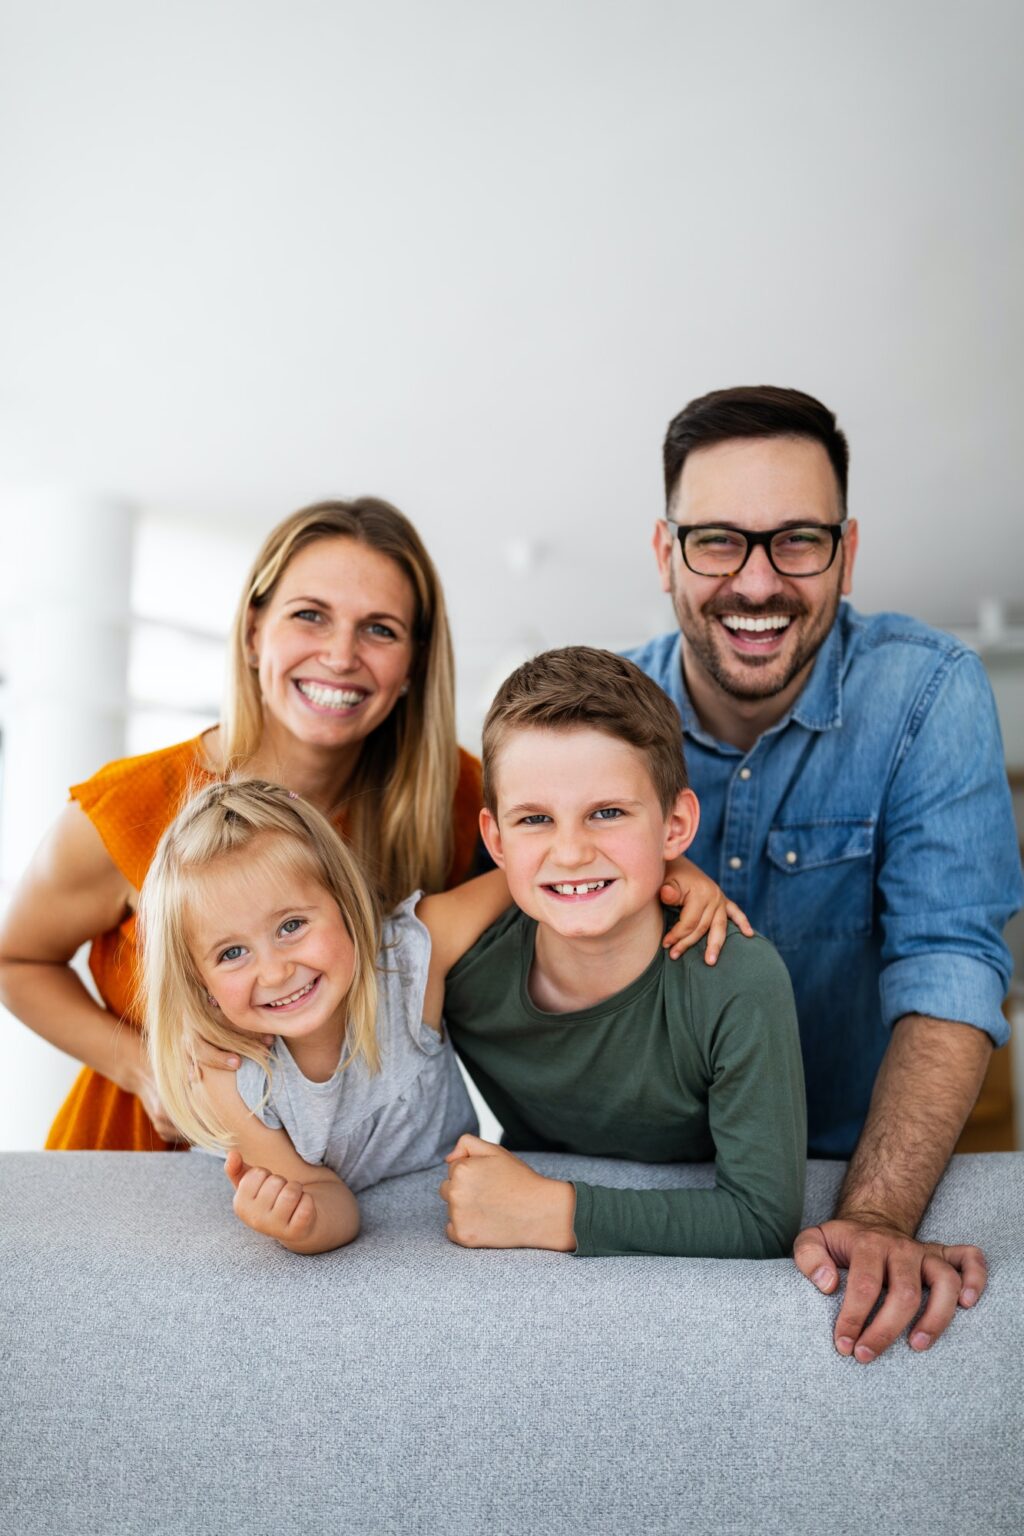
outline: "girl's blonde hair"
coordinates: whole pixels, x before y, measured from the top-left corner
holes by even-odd
[[[171,1119],[188,1140],[214,1150],[229,1144],[232,1136],[211,1114],[202,1096],[196,1094],[195,1047],[200,1036],[218,1048],[249,1058],[268,1071],[270,1052],[259,1037],[234,1028],[211,1003],[192,955],[188,938],[188,917],[203,878],[226,856],[246,853],[280,880],[299,875],[313,878],[334,898],[353,943],[356,964],[346,1000],[345,1056],[339,1071],[361,1056],[373,1073],[380,1065],[376,1034],[376,960],[381,941],[381,919],[378,904],[356,861],[327,820],[306,801],[277,786],[256,779],[212,784],[190,800],[163,834],[140,894],[139,923],[142,945],[140,1009],[159,1095]]]
[[[229,648],[227,687],[223,719],[226,753],[225,772],[242,771],[259,747],[263,729],[263,710],[257,677],[249,662],[249,636],[253,615],[270,600],[287,565],[300,550],[320,540],[345,536],[390,557],[408,578],[415,597],[414,656],[408,690],[388,716],[364,741],[346,796],[347,834],[387,910],[414,890],[439,891],[445,884],[453,851],[452,806],[458,773],[453,656],[443,591],[434,566],[414,527],[393,505],[370,497],[351,501],[325,501],[296,512],[273,529],[256,558],[235,617]]]

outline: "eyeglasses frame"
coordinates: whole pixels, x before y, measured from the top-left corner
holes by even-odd
[[[722,523],[710,523],[695,525],[683,525],[666,518],[666,523],[677,530],[682,557],[687,569],[704,579],[721,580],[731,579],[742,571],[755,547],[762,547],[773,570],[786,579],[809,579],[826,573],[834,563],[838,548],[850,520],[845,517],[838,522],[825,524],[810,522],[793,523],[758,532],[752,532]],[[826,566],[820,571],[809,573],[794,573],[781,570],[772,556],[771,542],[776,535],[800,528],[810,528],[829,532],[832,538],[832,551]],[[688,561],[685,546],[686,536],[692,532],[717,528],[742,536],[746,541],[746,551],[739,565],[733,571],[710,574],[698,571]]]

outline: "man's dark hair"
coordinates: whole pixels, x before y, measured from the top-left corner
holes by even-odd
[[[691,401],[669,424],[663,448],[666,502],[670,504],[687,457],[692,451],[728,440],[741,438],[804,437],[821,443],[833,467],[845,512],[850,451],[844,433],[837,427],[835,415],[817,399],[798,390],[766,386],[748,386],[714,391]]]

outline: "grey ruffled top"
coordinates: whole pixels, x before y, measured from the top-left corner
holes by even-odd
[[[422,893],[416,892],[385,921],[377,970],[378,988],[377,1032],[381,1058],[380,1072],[372,1075],[361,1057],[326,1082],[312,1082],[301,1073],[284,1040],[278,1037],[272,1047],[269,1077],[257,1064],[245,1058],[235,1077],[241,1098],[267,1127],[285,1129],[299,1155],[309,1164],[329,1166],[355,1193],[383,1179],[440,1164],[461,1133],[477,1131],[477,1122],[448,1037],[423,1023],[423,1007],[430,953],[430,935],[413,911]]]

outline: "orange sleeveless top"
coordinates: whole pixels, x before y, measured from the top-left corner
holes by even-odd
[[[115,865],[136,891],[140,889],[162,833],[189,797],[216,777],[204,764],[201,736],[159,751],[113,762],[69,792],[96,827]],[[185,1150],[160,1139],[138,1099],[88,1067],[80,1072],[51,1129],[45,1145],[49,1150]],[[92,940],[88,965],[105,1006],[130,1027],[139,1028],[132,997],[137,963],[136,917],[133,911],[116,927]],[[469,875],[477,842],[481,789],[480,763],[460,748],[458,780],[453,805],[454,853],[447,886],[460,884]]]

